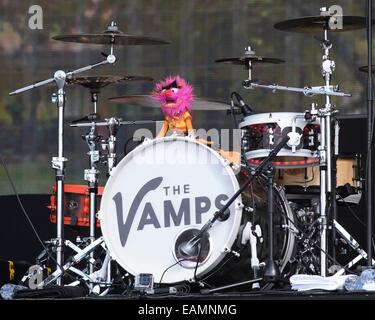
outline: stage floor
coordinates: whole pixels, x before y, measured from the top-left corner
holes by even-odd
[[[189,300],[198,301],[200,300],[205,301],[231,301],[252,300],[256,301],[269,300],[308,300],[312,301],[327,300],[375,300],[375,292],[352,292],[340,291],[331,292],[316,290],[305,292],[299,292],[287,290],[270,290],[266,291],[233,293],[198,294],[174,295],[159,294],[151,295],[145,295],[135,294],[130,296],[128,295],[120,295],[92,296],[73,298],[49,298],[27,299],[16,299],[19,300],[51,300],[98,301],[123,300],[132,301],[153,301],[160,300],[191,301]]]

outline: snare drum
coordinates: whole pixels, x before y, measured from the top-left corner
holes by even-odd
[[[241,244],[241,227],[246,220],[254,221],[247,210],[243,215],[242,196],[238,197],[230,207],[228,220],[216,221],[208,231],[198,257],[188,258],[184,257],[179,249],[182,243],[189,240],[239,188],[239,183],[229,161],[207,146],[189,137],[171,136],[152,140],[147,140],[122,159],[113,171],[104,189],[99,215],[103,236],[106,244],[115,260],[128,272],[133,275],[144,273],[152,274],[156,283],[176,283],[209,277],[232,257],[232,253],[238,246],[238,238]],[[280,224],[278,245],[280,249],[274,251],[285,264],[291,256],[290,244],[293,239],[288,228],[290,220],[285,218],[289,213],[279,214]],[[244,201],[259,208],[256,212],[264,219],[265,197],[264,191],[258,191],[259,187],[254,187],[253,192],[243,193]],[[234,270],[241,270],[234,266],[232,273],[247,278],[251,276],[250,266],[245,264],[246,274]],[[279,194],[275,192],[283,206],[288,207],[287,200],[283,201]]]
[[[297,113],[278,112],[274,113],[269,113],[257,114],[246,117],[239,125],[243,132],[242,146],[246,157],[250,164],[254,165],[258,165],[263,158],[267,157],[272,149],[274,149],[284,136],[293,132],[295,139],[291,139],[285,147],[281,149],[273,163],[276,168],[299,168],[315,166],[319,164],[318,153],[318,149],[320,138],[320,125],[318,120],[314,121],[306,121],[304,117],[304,113]]]

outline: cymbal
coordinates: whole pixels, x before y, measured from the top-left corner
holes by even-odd
[[[63,35],[59,35],[52,37],[52,39],[67,42],[82,43],[86,44],[117,45],[154,45],[169,44],[170,42],[158,38],[146,36],[126,34],[118,30],[116,25],[113,21],[110,26],[103,33],[91,34],[79,34]]]
[[[102,88],[110,84],[117,83],[126,83],[145,82],[149,82],[154,80],[150,77],[138,76],[124,76],[126,77],[118,76],[112,76],[110,75],[106,76],[100,75],[102,76],[93,76],[75,77],[67,80],[67,84],[77,84],[92,89],[97,89]]]
[[[241,65],[248,66],[250,61],[253,64],[280,64],[285,62],[284,60],[275,58],[269,58],[251,55],[247,56],[246,54],[245,56],[234,58],[224,58],[215,60],[216,63],[223,63],[235,65]]]
[[[322,32],[326,29],[331,32],[340,32],[351,31],[366,28],[366,18],[361,16],[337,16],[324,15],[320,16],[312,16],[293,19],[282,21],[275,24],[273,28],[283,31],[303,33],[313,33]],[[330,28],[330,21],[334,23],[336,18],[342,18],[342,28]]]
[[[115,103],[134,105],[141,107],[154,108],[160,108],[159,102],[155,100],[149,95],[130,95],[126,96],[122,96],[109,98],[108,100]],[[208,111],[219,110],[228,110],[230,106],[226,103],[221,101],[211,99],[195,98],[192,104],[192,110],[204,110]]]
[[[357,69],[362,72],[366,72],[367,74],[368,70],[368,66],[362,66]],[[372,65],[371,68],[371,73],[375,73],[375,65]]]

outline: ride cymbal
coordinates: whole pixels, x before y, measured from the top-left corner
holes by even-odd
[[[125,34],[117,29],[118,28],[114,22],[102,33],[94,34],[80,34],[62,35],[58,35],[51,38],[59,41],[90,44],[113,45],[156,45],[169,44],[170,42],[154,37],[135,35]]]
[[[141,107],[152,108],[160,108],[159,102],[155,100],[149,95],[130,95],[126,96],[122,96],[109,98],[108,100],[115,103],[134,105]],[[211,99],[195,98],[192,104],[192,110],[204,110],[208,111],[221,110],[225,110],[229,109],[229,105],[227,103]]]
[[[332,32],[340,32],[351,31],[366,28],[366,18],[361,16],[340,16],[322,15],[320,16],[312,16],[293,19],[282,21],[275,24],[274,27],[275,28],[282,31],[304,33],[316,33],[321,32],[325,30]],[[340,26],[338,19],[342,19],[342,28],[339,28]]]

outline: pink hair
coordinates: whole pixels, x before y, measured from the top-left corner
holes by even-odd
[[[184,111],[191,111],[191,105],[194,99],[193,91],[193,87],[181,77],[177,75],[178,76],[169,76],[155,85],[155,89],[152,93],[152,98],[156,100],[161,104],[161,108],[165,116],[173,117],[177,115],[181,115]],[[162,92],[163,88],[168,86],[176,81],[178,89],[178,91],[176,94],[176,102],[174,108],[169,108],[164,106],[167,104],[166,95]]]

